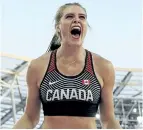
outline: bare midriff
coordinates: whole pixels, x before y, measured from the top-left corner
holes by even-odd
[[[42,129],[96,129],[95,117],[94,119],[94,117],[79,117],[63,116],[46,116],[45,118],[44,116],[44,121],[42,127]]]

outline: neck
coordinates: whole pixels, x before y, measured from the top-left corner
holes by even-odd
[[[85,57],[85,51],[83,47],[81,46],[76,47],[78,46],[72,46],[66,45],[68,46],[64,46],[60,45],[62,46],[58,49],[57,56],[57,57],[66,59],[67,61],[71,61],[75,60],[76,61],[83,60]]]

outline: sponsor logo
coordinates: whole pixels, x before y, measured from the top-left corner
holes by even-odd
[[[60,81],[56,81],[52,82],[50,80],[49,85],[52,85]]]

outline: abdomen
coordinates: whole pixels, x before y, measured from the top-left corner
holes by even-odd
[[[44,121],[42,127],[44,129],[96,129],[95,118],[93,117],[80,117],[64,116],[46,116],[44,119]]]

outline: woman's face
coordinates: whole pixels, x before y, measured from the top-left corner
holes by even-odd
[[[57,26],[60,33],[62,42],[67,44],[74,45],[82,45],[83,41],[87,31],[87,19],[86,19],[87,17],[85,12],[81,7],[73,5],[68,7],[63,11],[63,15],[60,21],[58,26]]]

